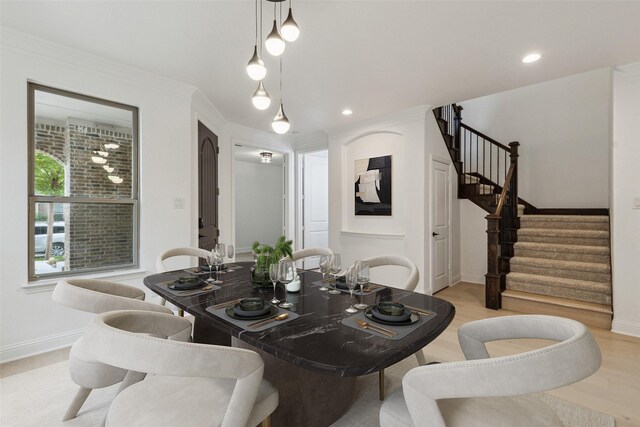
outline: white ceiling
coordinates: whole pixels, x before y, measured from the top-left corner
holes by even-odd
[[[283,154],[271,150],[248,146],[244,145],[240,145],[236,144],[234,152],[236,162],[237,161],[242,161],[246,162],[262,164],[261,159],[260,152],[272,152],[272,161],[271,166],[275,166],[282,167],[283,163]]]
[[[505,1],[499,2],[471,1],[313,1],[295,0],[294,15],[301,29],[301,37],[283,54],[285,109],[295,131],[305,134],[423,104],[435,105],[468,99],[606,66],[621,65],[640,60],[640,2]],[[199,87],[229,121],[262,130],[270,130],[270,122],[277,109],[277,60],[264,54],[269,72],[264,84],[275,101],[267,112],[259,112],[251,106],[250,97],[256,85],[244,72],[254,45],[254,2],[245,0],[219,1],[10,1],[2,0],[2,25]],[[537,50],[544,55],[538,63],[526,65],[520,62],[522,55]],[[265,3],[264,33],[269,31],[270,3]],[[355,113],[347,118],[339,113],[347,106]]]

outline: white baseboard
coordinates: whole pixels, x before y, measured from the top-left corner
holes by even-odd
[[[485,278],[482,274],[482,276],[474,275],[470,275],[463,273],[461,275],[461,281],[466,282],[468,282],[480,284],[485,284]]]
[[[451,276],[450,284],[451,282],[451,286],[456,284],[462,280],[460,274],[457,275],[452,277]]]
[[[612,332],[631,336],[640,337],[640,324],[630,322],[621,320],[615,320],[615,318],[612,322]]]
[[[235,253],[237,254],[249,252],[252,252],[252,247],[239,247],[235,249]]]
[[[40,338],[25,341],[0,347],[0,363],[4,363],[47,352],[70,346],[85,333],[85,328],[75,330]]]

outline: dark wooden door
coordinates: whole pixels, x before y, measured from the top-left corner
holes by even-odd
[[[200,122],[198,122],[198,146],[199,206],[199,247],[211,251],[217,242],[219,234],[218,217],[218,197],[219,193],[218,184],[218,137],[210,130]]]

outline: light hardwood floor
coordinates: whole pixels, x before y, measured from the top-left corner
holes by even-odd
[[[603,365],[596,374],[576,384],[549,392],[555,396],[614,416],[618,427],[640,426],[640,339],[618,334],[603,329],[591,328],[600,346],[603,357]],[[459,326],[472,321],[490,317],[518,314],[507,310],[496,311],[484,308],[483,297],[484,289],[482,285],[461,282],[440,292],[435,296],[448,300],[456,306],[456,316],[448,329],[425,349],[429,358],[441,361],[455,361],[464,359],[457,340],[457,330]],[[68,356],[68,348],[57,351],[0,365],[0,376],[5,377],[65,360]],[[488,344],[491,355],[496,356],[517,353],[539,347],[548,343],[538,340],[514,340]]]

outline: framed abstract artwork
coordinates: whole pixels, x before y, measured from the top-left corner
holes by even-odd
[[[391,155],[375,157],[364,159],[355,160],[354,165],[355,197],[355,215],[386,216],[391,216],[392,212],[392,194]]]

